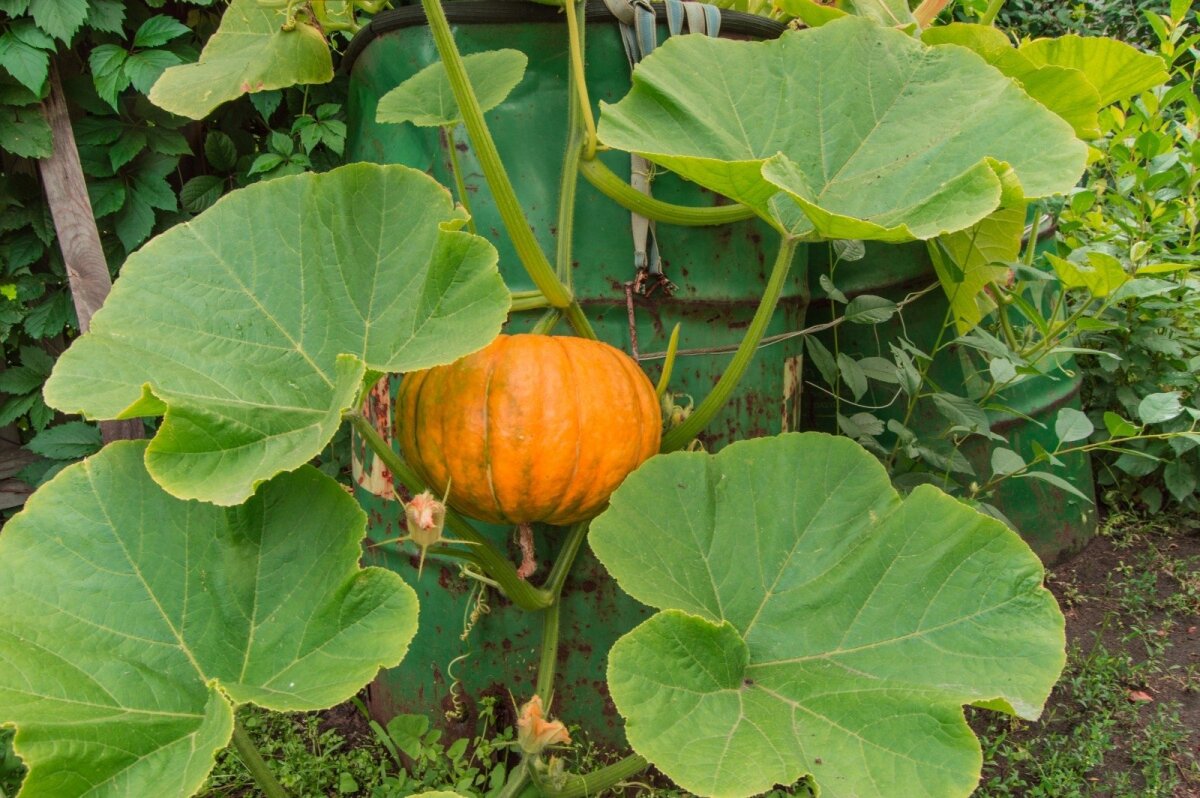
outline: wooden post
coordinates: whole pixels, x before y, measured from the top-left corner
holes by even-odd
[[[53,151],[51,157],[38,161],[43,184],[51,211],[60,248],[62,252],[81,332],[87,332],[92,317],[102,304],[112,285],[71,125],[67,106],[56,64],[52,60],[50,68],[50,92],[43,104],[43,112],[51,128]],[[100,426],[104,443],[120,439],[134,439],[143,437],[142,421],[136,419],[121,421],[104,421]]]

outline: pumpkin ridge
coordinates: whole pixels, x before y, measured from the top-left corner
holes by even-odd
[[[553,338],[560,350],[572,378],[568,380],[572,387],[574,392],[572,405],[576,420],[575,455],[572,461],[572,469],[570,478],[564,483],[568,487],[572,485],[578,472],[581,452],[582,438],[584,432],[580,388],[577,380],[578,374],[571,356],[570,347],[559,337]],[[554,510],[547,517],[554,518],[564,515],[566,508],[562,505],[567,497],[565,491],[559,494]]]
[[[420,399],[421,392],[429,382],[428,378],[432,372],[416,372],[402,378],[401,396],[398,396],[398,404],[404,408],[403,394],[413,393],[412,409],[413,421],[412,430],[421,430],[421,410],[422,406]],[[425,483],[429,487],[437,487],[431,484],[433,480],[424,465],[425,461],[421,452],[421,436],[401,432],[401,453]],[[417,384],[406,391],[403,383],[415,379]],[[411,454],[405,454],[405,444],[411,438],[412,450]]]
[[[484,416],[483,420],[484,438],[483,446],[484,460],[484,474],[490,496],[496,511],[496,516],[504,523],[511,523],[500,504],[492,479],[491,425],[492,421],[489,405],[493,380],[500,358],[496,356],[489,359],[488,368],[486,373],[482,408]],[[506,341],[497,346],[503,345]]]
[[[641,372],[640,366],[633,360],[627,367],[625,358],[614,358],[617,369],[624,374],[629,391],[639,399],[634,410],[636,415],[637,429],[637,436],[630,443],[628,450],[631,456],[631,466],[625,471],[628,475],[640,465],[644,426],[643,409],[637,380]]]

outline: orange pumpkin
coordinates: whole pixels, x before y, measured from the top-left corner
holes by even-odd
[[[631,358],[608,344],[581,338],[523,334],[500,336],[486,348],[448,365],[408,374],[402,379],[396,410],[401,449],[407,460],[439,495],[449,486],[449,504],[467,515],[491,523],[525,524],[535,522],[564,525],[597,515],[624,477],[659,450],[662,414],[650,381]]]

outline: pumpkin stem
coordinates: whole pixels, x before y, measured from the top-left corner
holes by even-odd
[[[522,560],[520,566],[517,570],[517,575],[523,579],[528,579],[537,569],[537,565],[532,526],[527,523],[518,524],[519,536],[519,543],[522,555]]]

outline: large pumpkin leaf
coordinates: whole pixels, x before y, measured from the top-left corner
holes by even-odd
[[[1042,587],[1042,564],[1012,531],[927,485],[900,500],[880,463],[848,439],[809,433],[735,443],[715,455],[679,453],[653,458],[627,479],[591,528],[590,541],[598,557],[630,595],[662,611],[615,643],[608,674],[613,700],[626,719],[630,744],[681,786],[702,795],[748,796],[812,773],[825,797],[968,796],[978,782],[980,747],[963,719],[962,704],[975,703],[1036,717],[1064,663],[1064,622],[1050,593]]]
[[[176,226],[132,255],[90,329],[60,358],[45,389],[46,402],[57,408],[95,418],[125,418],[165,413],[164,422],[146,454],[148,471],[172,494],[224,504],[240,504],[260,481],[309,461],[329,442],[359,390],[366,370],[395,373],[448,363],[485,345],[499,332],[510,298],[496,268],[497,252],[483,238],[445,228],[462,223],[447,191],[425,175],[406,167],[357,164],[320,175],[307,174],[264,182],[230,194],[190,223]]]
[[[169,67],[155,82],[149,95],[152,102],[170,112],[195,119],[202,119],[218,106],[243,94],[287,87],[298,83],[311,84],[328,83],[333,77],[332,61],[328,45],[320,29],[298,20],[288,27],[284,8],[264,5],[257,0],[232,0],[224,14],[217,32],[210,38],[196,63]]]
[[[617,104],[604,106],[599,137],[610,146],[632,151],[751,207],[782,230],[823,238],[909,240],[965,229],[1000,206],[1002,164],[1008,163],[1028,198],[1070,190],[1084,169],[1086,149],[1067,125],[975,54],[961,48],[930,48],[902,32],[849,15],[814,29],[786,33],[776,41],[756,43],[696,37],[674,37],[637,67],[631,92]]]
[[[439,61],[424,68],[382,96],[377,107],[377,121],[385,123],[410,123],[423,127],[453,125],[461,122],[461,114],[443,62]],[[463,58],[464,65],[482,111],[488,111],[500,104],[523,78],[528,61],[527,55],[511,48],[470,54]]]
[[[1165,62],[1159,56],[1142,52],[1128,44],[1108,38],[1083,37],[1072,34],[1052,39],[1038,39],[1021,44],[1018,52],[1037,65],[1050,65],[1075,69],[1083,73],[1099,93],[1102,107],[1137,94],[1165,82],[1169,77]]]
[[[1040,66],[1019,52],[1004,33],[990,25],[952,23],[931,27],[922,33],[922,40],[929,45],[953,44],[971,49],[1003,73],[1019,81],[1028,94],[1069,123],[1080,138],[1095,138],[1100,135],[1098,113],[1102,106],[1100,94],[1083,73],[1077,69],[1049,64]]]
[[[281,711],[316,710],[347,700],[382,667],[398,663],[416,631],[415,593],[390,571],[357,567],[366,516],[335,482],[309,467],[275,478],[243,506],[229,509],[169,497],[144,471],[143,442],[121,442],[62,472],[33,496],[0,537],[0,719],[17,725],[15,747],[29,768],[21,798],[192,795],[204,781],[216,752],[230,740],[234,704],[250,702]]]
[[[941,285],[949,301],[959,334],[969,333],[995,305],[983,291],[989,283],[1006,281],[1009,271],[1008,264],[1018,259],[1025,224],[1026,204],[1019,203],[1000,209],[966,230],[939,237],[933,263]]]

